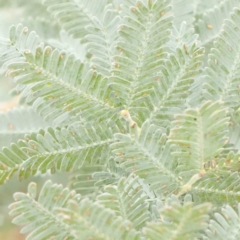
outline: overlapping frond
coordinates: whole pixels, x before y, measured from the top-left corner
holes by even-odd
[[[200,180],[194,184],[191,190],[193,195],[194,200],[196,203],[201,202],[211,202],[215,204],[215,206],[221,206],[226,203],[231,204],[231,206],[236,205],[240,200],[240,177],[238,172],[234,171],[235,172],[220,170],[215,170],[217,171],[208,174]]]
[[[18,171],[19,167],[24,161],[28,159],[28,156],[22,151],[18,145],[19,145],[25,146],[25,144],[21,142],[17,145],[13,143],[9,148],[4,147],[0,153],[0,184],[2,184],[11,178],[16,171]],[[26,172],[25,175],[33,175],[33,173]]]
[[[200,74],[203,54],[204,49],[197,46],[197,42],[195,42],[191,45],[183,44],[182,48],[176,49],[176,53],[171,55],[164,65],[161,66],[159,70],[157,82],[153,91],[149,95],[149,99],[152,99],[147,103],[149,104],[148,108],[150,108],[152,104],[154,107],[150,113],[149,120],[153,123],[157,125],[164,126],[168,126],[173,118],[174,114],[182,112],[188,105],[187,99],[190,95],[191,91],[191,87],[195,80],[199,78]],[[145,92],[149,91],[150,90],[145,90]],[[196,96],[190,96],[193,98]]]
[[[93,177],[93,174],[95,174],[99,172],[103,172],[107,166],[99,164],[97,165],[87,165],[82,167],[81,169],[74,172],[70,179],[69,184],[70,188],[75,190],[76,192],[82,194],[80,195],[85,196],[86,195],[90,197],[92,195],[96,194],[100,187],[95,184],[98,182],[98,179]]]
[[[116,163],[113,156],[111,155],[112,156],[107,159],[108,158],[103,159],[106,161],[95,165],[85,165],[79,170],[73,172],[73,174],[70,179],[70,187],[82,195],[86,195],[90,197],[94,196],[95,197],[99,190],[101,190],[107,185],[116,185],[119,180],[123,177],[125,177],[129,176],[129,171],[125,170],[123,166],[122,167],[120,163]]]
[[[167,43],[168,48],[169,46],[169,52],[173,54],[178,50],[176,49],[180,49],[185,46],[186,50],[186,54],[187,52],[187,48],[188,50],[190,45],[191,46],[198,41],[198,35],[194,33],[194,28],[189,27],[185,21],[183,21],[179,27],[178,29],[175,27],[173,27],[171,37],[170,35],[170,39]]]
[[[124,169],[128,172],[133,172],[141,178],[143,178],[146,183],[149,184],[151,189],[159,193],[163,193],[168,195],[177,189],[181,185],[181,181],[175,171],[176,163],[172,158],[170,154],[170,147],[166,144],[167,138],[166,133],[164,133],[162,129],[152,124],[147,120],[142,126],[140,134],[138,138],[134,138],[129,134],[115,134],[116,143],[111,144],[112,152],[116,155],[115,160]]]
[[[71,0],[43,0],[43,4],[47,6],[50,13],[54,15],[54,16],[65,30],[76,38],[83,38],[88,33],[86,29],[87,25],[93,26],[94,24],[93,19],[93,15],[100,19],[102,15],[106,6],[107,0],[97,1],[93,1],[83,0],[79,1]]]
[[[148,196],[144,192],[143,188],[139,182],[138,178],[132,175],[125,179],[121,177],[116,186],[109,186],[105,187],[104,192],[97,197],[97,200],[107,208],[114,210],[117,215],[122,217],[123,219],[131,221],[134,228],[139,229],[145,226],[146,222],[150,220],[150,212],[148,211],[149,205],[147,200]]]
[[[25,141],[21,141],[16,145],[12,144],[11,148],[4,148],[0,156],[1,170],[0,174],[2,182],[11,176],[10,173],[20,170],[19,177],[27,177],[37,171],[45,172],[50,169],[54,171],[57,169],[63,171],[68,171],[80,168],[85,165],[91,165],[102,164],[109,158],[109,146],[114,140],[112,130],[107,127],[94,129],[95,128],[72,125],[67,128],[55,129],[50,128],[46,131],[42,131],[38,134],[26,135]]]
[[[211,168],[215,170],[216,167],[222,170],[225,170],[233,172],[240,172],[240,155],[239,150],[238,150],[231,144],[226,144],[223,149],[223,151],[217,156],[219,157],[214,158],[206,163],[206,168],[210,170],[210,168]]]
[[[221,213],[215,213],[214,215],[214,219],[211,219],[209,225],[208,229],[205,231],[207,236],[202,239],[207,240],[226,240],[224,239],[233,240],[238,240],[240,237],[240,232],[239,228],[240,222],[240,204],[238,204],[237,209],[238,210],[234,210],[231,206],[227,205],[222,208]]]
[[[64,0],[59,3],[59,1],[46,0],[42,2],[48,6],[49,12],[54,14],[54,15],[60,22],[65,30],[76,38],[82,39],[82,42],[86,42],[86,49],[90,55],[91,61],[89,61],[92,68],[103,75],[109,76],[116,51],[116,42],[118,38],[118,27],[120,20],[119,10],[113,8],[115,3],[107,4],[109,1],[104,0],[99,2],[85,0],[80,2],[72,0],[73,1],[68,1]]]
[[[0,113],[0,148],[7,146],[14,142],[15,143],[20,139],[24,138],[25,133],[26,134],[35,133],[39,132],[40,129],[45,129],[52,126],[52,123],[49,121],[44,121],[42,117],[38,116],[33,110],[32,108],[28,108],[22,107],[20,108],[16,108],[7,112],[8,113]]]
[[[9,64],[16,61],[20,62],[24,62],[24,57],[22,56],[22,52],[27,49],[32,52],[34,52],[40,42],[40,39],[38,35],[33,31],[29,34],[28,29],[27,27],[23,27],[20,23],[17,27],[11,27],[9,31],[9,39],[1,38],[0,39],[0,53],[1,61],[6,64]]]
[[[80,195],[75,194],[75,192],[63,187],[62,185],[52,184],[51,181],[47,181],[42,188],[40,192],[37,200],[35,199],[37,194],[36,183],[30,183],[28,187],[28,193],[21,193],[19,192],[14,194],[15,202],[9,206],[10,210],[10,215],[14,216],[13,223],[20,225],[26,225],[22,228],[21,233],[30,233],[26,238],[27,240],[54,239],[52,238],[61,239],[78,239],[74,233],[75,229],[73,225],[64,222],[64,218],[59,216],[56,212],[56,208],[65,207],[67,202],[71,199],[74,200],[79,201]]]
[[[152,92],[154,86],[159,79],[158,75],[159,67],[163,64],[164,60],[167,56],[165,43],[169,40],[170,33],[172,26],[171,6],[168,0],[162,1],[137,1],[127,1],[133,5],[129,9],[129,6],[122,5],[123,11],[127,13],[120,28],[121,29],[119,33],[121,37],[117,45],[117,47],[119,54],[116,55],[113,68],[110,79],[111,86],[119,97],[121,102],[131,113],[134,118],[139,118],[138,121],[143,122],[146,117],[153,108],[152,104],[145,103],[147,101],[148,90]]]
[[[173,121],[173,127],[171,130],[169,137],[169,142],[175,146],[172,149],[172,154],[177,157],[180,165],[178,167],[183,178],[190,178],[190,175],[198,172],[205,171],[205,163],[211,160],[219,155],[227,141],[228,133],[227,128],[229,124],[229,119],[226,115],[226,109],[223,108],[221,102],[206,102],[198,109],[187,109],[184,114],[180,114],[176,116],[177,120]]]
[[[203,94],[204,98],[210,100],[216,100],[220,99],[224,101],[226,106],[235,109],[239,108],[239,87],[240,83],[239,76],[240,72],[239,63],[240,55],[239,46],[240,35],[239,37],[240,12],[240,8],[235,8],[233,13],[229,14],[231,15],[229,20],[225,20],[223,28],[221,33],[214,44],[214,48],[211,50],[211,54],[209,56],[209,65],[206,69],[205,84],[205,88]]]
[[[30,232],[26,240],[54,239],[52,238],[60,239],[83,240],[87,239],[118,240],[124,239],[129,240],[141,240],[140,235],[134,228],[131,222],[116,215],[115,212],[103,206],[98,202],[93,202],[87,199],[81,199],[79,195],[60,185],[52,184],[51,181],[47,181],[41,190],[37,199],[36,198],[36,183],[31,183],[28,188],[28,193],[15,193],[14,197],[16,202],[10,205],[11,215],[15,217],[13,221],[16,224],[21,225],[25,225],[21,232],[26,233]]]
[[[119,14],[115,9],[115,11],[110,8],[105,10],[102,20],[94,16],[93,19],[93,25],[86,28],[89,34],[86,35],[85,39],[87,43],[86,46],[87,51],[91,54],[91,59],[90,63],[92,68],[104,75],[109,76],[112,68],[112,64],[114,61],[114,57],[116,54],[116,47],[117,41],[119,37],[118,32],[118,28],[121,21]]]
[[[60,214],[67,220],[65,221],[75,227],[73,233],[77,238],[75,239],[82,240],[88,239],[111,240],[119,240],[123,239],[130,240],[140,240],[141,238],[140,234],[134,229],[130,221],[124,219],[116,215],[114,211],[104,207],[97,202],[93,202],[85,198],[78,205],[76,201],[74,202],[70,202],[68,209],[60,209]]]
[[[95,187],[102,188],[107,185],[116,184],[120,178],[129,176],[129,172],[125,170],[123,166],[122,167],[120,163],[116,163],[113,156],[109,158],[104,167],[101,171],[96,172],[92,174],[93,179],[96,180],[95,184]]]
[[[178,239],[181,240],[187,240],[198,239],[199,236],[201,236],[201,231],[206,229],[208,225],[209,216],[207,214],[211,208],[211,204],[207,203],[199,205],[194,206],[192,202],[187,202],[182,205],[177,198],[175,201],[170,201],[170,204],[167,204],[160,209],[160,216],[161,220],[158,222],[149,222],[146,228],[144,228],[143,232],[147,239],[156,240],[154,239],[165,240],[167,239],[172,240]]]
[[[76,121],[86,120],[87,121],[100,121],[107,118],[108,122],[113,116],[117,114],[114,104],[115,99],[111,95],[111,89],[108,88],[107,79],[103,78],[95,72],[88,69],[87,65],[82,63],[71,54],[67,56],[64,51],[54,50],[50,47],[41,44],[33,47],[25,47],[25,42],[35,42],[35,33],[28,33],[25,28],[19,27],[11,27],[11,39],[6,45],[7,53],[7,57],[11,57],[10,63],[6,58],[5,66],[9,69],[8,74],[15,77],[15,81],[22,86],[24,85],[27,90],[27,102],[34,103],[33,106],[40,114],[45,116],[45,119],[54,119],[56,123],[63,123],[67,124]],[[17,58],[12,58],[11,50],[17,55]],[[113,105],[109,104],[112,100]]]

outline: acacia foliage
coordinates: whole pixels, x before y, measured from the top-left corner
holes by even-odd
[[[23,106],[0,116],[0,142],[3,147],[0,153],[0,183],[5,183],[16,173],[20,179],[48,172],[70,172],[67,188],[47,180],[39,193],[35,183],[29,184],[27,193],[14,193],[15,202],[9,206],[14,224],[23,225],[21,233],[29,233],[26,239],[180,239],[239,239],[239,204],[240,200],[239,151],[239,123],[240,15],[239,1],[224,0],[220,4],[215,0],[208,1],[150,0],[106,0],[97,2],[86,0],[44,0],[37,10],[47,17],[44,25],[42,19],[28,18],[29,28],[20,24],[11,26],[8,38],[0,38],[0,54],[3,71],[15,81],[16,87],[13,92],[21,92]],[[27,3],[24,14],[29,17],[34,6],[38,6],[39,2]],[[34,26],[40,34],[30,30]],[[8,143],[2,141],[7,135]]]

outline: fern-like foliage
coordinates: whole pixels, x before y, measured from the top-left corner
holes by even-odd
[[[20,106],[0,115],[0,184],[4,183],[17,174],[20,180],[37,175],[59,173],[66,187],[47,181],[38,192],[35,183],[30,184],[26,193],[15,193],[15,202],[9,205],[14,224],[23,225],[22,233],[27,233],[27,240],[47,240],[52,239],[67,240],[106,239],[110,240],[123,239],[155,240],[160,239],[188,240],[238,239],[240,235],[239,209],[240,195],[240,142],[239,114],[240,104],[239,82],[240,56],[239,52],[240,32],[240,15],[239,0],[193,0],[123,0],[106,0],[102,1],[84,0],[43,0],[43,5],[38,1],[0,4],[4,7],[20,7],[24,16],[23,24],[10,26],[9,38],[0,38],[0,60],[1,70],[6,76],[0,79],[0,85],[9,77],[13,78],[15,86],[12,93],[21,95]],[[69,179],[64,177],[62,172],[68,172]],[[42,17],[35,18],[34,14]]]
[[[150,214],[148,210],[149,204],[147,201],[148,197],[141,185],[138,178],[130,176],[129,178],[125,179],[121,178],[119,181],[117,186],[109,186],[105,188],[104,193],[98,196],[97,200],[107,208],[109,208],[115,211],[117,215],[121,216],[124,219],[131,221],[133,225],[133,227],[138,229],[143,227],[150,218]]]
[[[165,44],[169,39],[170,31],[169,31],[172,25],[172,17],[170,12],[171,8],[168,1],[163,1],[159,4],[156,2],[149,1],[148,4],[140,3],[136,2],[136,6],[130,8],[129,16],[124,17],[120,32],[121,39],[117,46],[119,53],[116,57],[114,63],[115,68],[112,71],[111,84],[110,86],[116,91],[119,96],[121,104],[130,111],[132,115],[138,122],[142,123],[146,118],[155,105],[151,101],[157,102],[154,95],[155,86],[159,80],[159,76],[157,76],[159,70],[159,66],[163,63],[164,59],[167,55]],[[135,35],[140,33],[137,39]]]
[[[103,194],[99,195],[98,202],[93,202],[87,198],[83,199],[73,191],[70,191],[60,185],[52,184],[51,181],[47,181],[42,188],[36,200],[36,183],[29,183],[27,194],[17,193],[14,196],[16,202],[9,206],[11,215],[15,217],[13,222],[19,225],[26,225],[21,231],[22,233],[31,232],[26,239],[45,239],[49,238],[66,239],[86,239],[90,238],[101,239],[146,239],[164,239],[167,237],[175,238],[171,234],[172,230],[176,228],[175,235],[180,239],[192,239],[189,237],[200,236],[200,231],[207,228],[208,215],[206,214],[210,209],[210,204],[205,204],[199,205],[194,207],[188,196],[183,206],[176,197],[169,198],[167,203],[160,208],[160,215],[162,219],[161,223],[150,222],[143,230],[143,238],[140,237],[140,233],[135,228],[139,228],[150,217],[148,210],[147,196],[141,188],[138,178],[131,177],[127,179],[121,179],[117,187],[108,187]],[[37,214],[38,218],[33,222],[32,220]],[[36,224],[41,224],[41,227],[35,228]],[[185,216],[186,211],[189,213]],[[192,218],[196,219],[193,222]],[[98,227],[101,226],[101,231]]]
[[[10,214],[17,217],[14,218],[14,223],[21,225],[24,224],[28,224],[22,230],[23,233],[27,232],[31,232],[26,239],[45,239],[49,238],[66,239],[86,239],[90,238],[105,239],[140,239],[139,233],[132,227],[130,222],[119,217],[112,211],[102,206],[87,199],[82,199],[74,192],[64,188],[60,185],[52,184],[50,181],[46,182],[41,191],[37,200],[35,199],[36,195],[36,183],[31,183],[28,188],[28,194],[18,193],[14,195],[16,202],[10,206],[11,211]],[[35,222],[31,220],[34,216],[38,216]],[[34,229],[37,224],[41,224],[40,228]],[[104,226],[100,232],[99,230],[99,225]]]
[[[47,1],[49,0],[43,2],[48,8],[48,9],[60,23],[62,23],[65,30],[76,38],[82,40],[82,42],[87,42],[86,47],[89,54],[91,54],[91,59],[90,63],[92,68],[105,75],[109,76],[112,63],[113,63],[116,49],[116,41],[118,38],[117,30],[121,19],[118,12],[111,3],[106,5],[107,1],[103,1],[99,2],[97,6],[95,2],[93,7],[89,1],[83,1],[79,2],[73,1],[62,1],[60,4],[59,1]],[[72,18],[68,18],[69,14],[74,15],[74,19]]]
[[[48,180],[43,187],[38,197],[38,201],[35,200],[37,192],[36,186],[35,182],[28,185],[28,194],[18,193],[14,195],[16,202],[9,206],[11,210],[11,215],[16,216],[13,222],[19,225],[27,225],[22,229],[22,233],[26,233],[31,232],[26,239],[45,239],[53,237],[60,239],[76,239],[72,232],[72,228],[67,224],[63,222],[62,218],[54,212],[56,208],[60,208],[67,205],[66,204],[70,198],[79,202],[80,196],[69,190],[59,185],[53,184]],[[37,217],[35,221],[31,221],[36,217],[33,216]],[[41,227],[35,228],[38,224]]]
[[[111,144],[112,152],[116,154],[115,161],[120,162],[122,166],[126,171],[131,172],[135,172],[139,176],[145,179],[145,180],[151,187],[157,191],[166,193],[170,193],[175,190],[181,185],[180,180],[174,169],[176,166],[171,158],[170,153],[169,155],[170,150],[168,145],[166,145],[166,134],[159,129],[155,126],[150,124],[147,120],[142,126],[140,136],[136,138],[122,134],[114,134],[118,142]]]
[[[163,240],[168,239],[174,240],[175,239],[184,240],[182,239],[190,240],[195,238],[198,239],[201,235],[201,231],[206,229],[208,225],[209,216],[207,214],[210,209],[211,205],[207,204],[203,204],[201,205],[195,206],[190,202],[186,203],[183,205],[179,204],[176,200],[165,206],[161,209],[160,214],[163,221],[157,222],[150,222],[147,227],[143,229],[145,236],[146,234],[147,239],[159,239]]]
[[[220,206],[224,203],[229,203],[233,205],[231,206],[236,206],[236,205],[240,200],[240,191],[239,186],[240,178],[238,172],[225,171],[221,170],[223,171],[217,171],[212,174],[207,175],[207,178],[203,179],[195,184],[192,189],[193,195],[196,202],[202,202],[209,201],[213,202],[216,206]]]
[[[21,85],[25,85],[28,90],[27,92],[28,96],[27,101],[30,103],[34,102],[33,106],[40,114],[45,116],[45,119],[55,119],[55,123],[61,123],[66,124],[73,121],[81,121],[81,118],[88,120],[93,119],[93,112],[99,114],[99,121],[106,113],[111,119],[116,113],[115,107],[110,105],[108,101],[111,93],[108,88],[104,91],[100,91],[101,86],[107,86],[107,81],[95,72],[86,68],[84,64],[74,57],[74,55],[69,55],[56,49],[54,51],[51,47],[40,44],[36,47],[37,38],[34,32],[28,33],[27,28],[23,28],[20,24],[17,28],[13,27],[10,31],[10,41],[5,41],[5,45],[3,51],[3,58],[7,53],[7,56],[14,54],[15,57],[9,61],[6,60],[5,66],[9,69],[9,75],[14,76],[17,83]],[[48,104],[45,106],[46,100]],[[31,94],[28,93],[30,89]]]
[[[160,94],[155,93],[156,99],[157,97],[156,103],[158,103],[154,106],[154,110],[150,114],[150,118],[153,123],[165,126],[169,126],[169,121],[173,120],[173,115],[177,113],[186,108],[187,104],[187,97],[191,88],[192,84],[199,78],[200,68],[201,63],[203,54],[203,48],[197,48],[197,42],[195,42],[190,46],[183,44],[183,49],[176,49],[176,53],[170,56],[166,63],[161,68],[159,74],[158,83],[157,89],[159,89]]]
[[[110,8],[106,9],[102,21],[96,18],[93,18],[94,24],[93,26],[88,26],[87,30],[89,34],[86,35],[85,40],[87,41],[86,48],[89,54],[91,54],[91,62],[92,68],[105,75],[109,77],[112,66],[114,61],[114,57],[116,53],[116,46],[118,38],[119,38],[117,32],[119,23],[122,21],[117,11],[115,11]]]
[[[26,135],[26,138],[17,144],[12,145],[10,149],[5,148],[1,154],[0,160],[2,164],[2,181],[10,177],[10,172],[11,174],[15,171],[20,170],[20,177],[24,176],[30,172],[34,173],[37,171],[45,172],[49,169],[55,171],[56,169],[64,171],[69,171],[73,169],[77,169],[86,164],[94,165],[95,164],[103,164],[105,159],[107,159],[109,154],[109,145],[113,140],[113,135],[109,129],[100,129],[86,128],[79,126],[76,129],[73,125],[67,128],[57,129],[50,128],[46,131],[42,131],[37,134]],[[13,156],[18,156],[11,160],[12,156]],[[94,151],[89,151],[93,148],[94,146]],[[96,137],[98,140],[95,142]]]
[[[72,174],[70,178],[69,184],[71,188],[73,188],[76,192],[81,194],[82,196],[87,195],[89,197],[94,194],[99,190],[99,185],[98,187],[97,183],[99,179],[98,178],[94,178],[93,175],[95,173],[103,173],[106,169],[106,165],[102,164],[92,164],[94,165],[89,165],[83,166]]]
[[[186,110],[185,114],[177,115],[177,120],[172,122],[174,126],[172,129],[169,136],[169,141],[176,146],[172,152],[176,156],[177,156],[182,169],[181,170],[183,177],[186,177],[188,171],[193,172],[195,171],[200,172],[204,169],[204,164],[208,161],[217,156],[222,150],[222,148],[226,142],[227,136],[226,128],[229,124],[225,109],[221,108],[220,102],[210,103],[212,102],[207,102],[197,111],[192,109]],[[215,132],[215,135],[211,135],[211,132]],[[186,168],[186,172],[182,170]],[[216,135],[216,130],[213,129],[218,129]]]

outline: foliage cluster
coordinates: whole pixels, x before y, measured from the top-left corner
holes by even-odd
[[[14,224],[23,225],[21,233],[28,233],[26,240],[130,239],[176,240],[240,240],[240,62],[240,0],[103,0],[99,1],[81,0],[37,0],[32,1],[11,1],[2,5],[21,6],[24,18],[21,24],[11,26],[8,38],[0,37],[0,63],[6,76],[14,79],[15,86],[11,93],[21,96],[20,106],[0,115],[0,183],[4,184],[17,173],[19,179],[26,179],[37,174],[53,173],[70,173],[66,188],[48,179],[39,192],[36,183],[30,182],[27,193],[18,192],[14,194],[14,201],[9,207]]]

